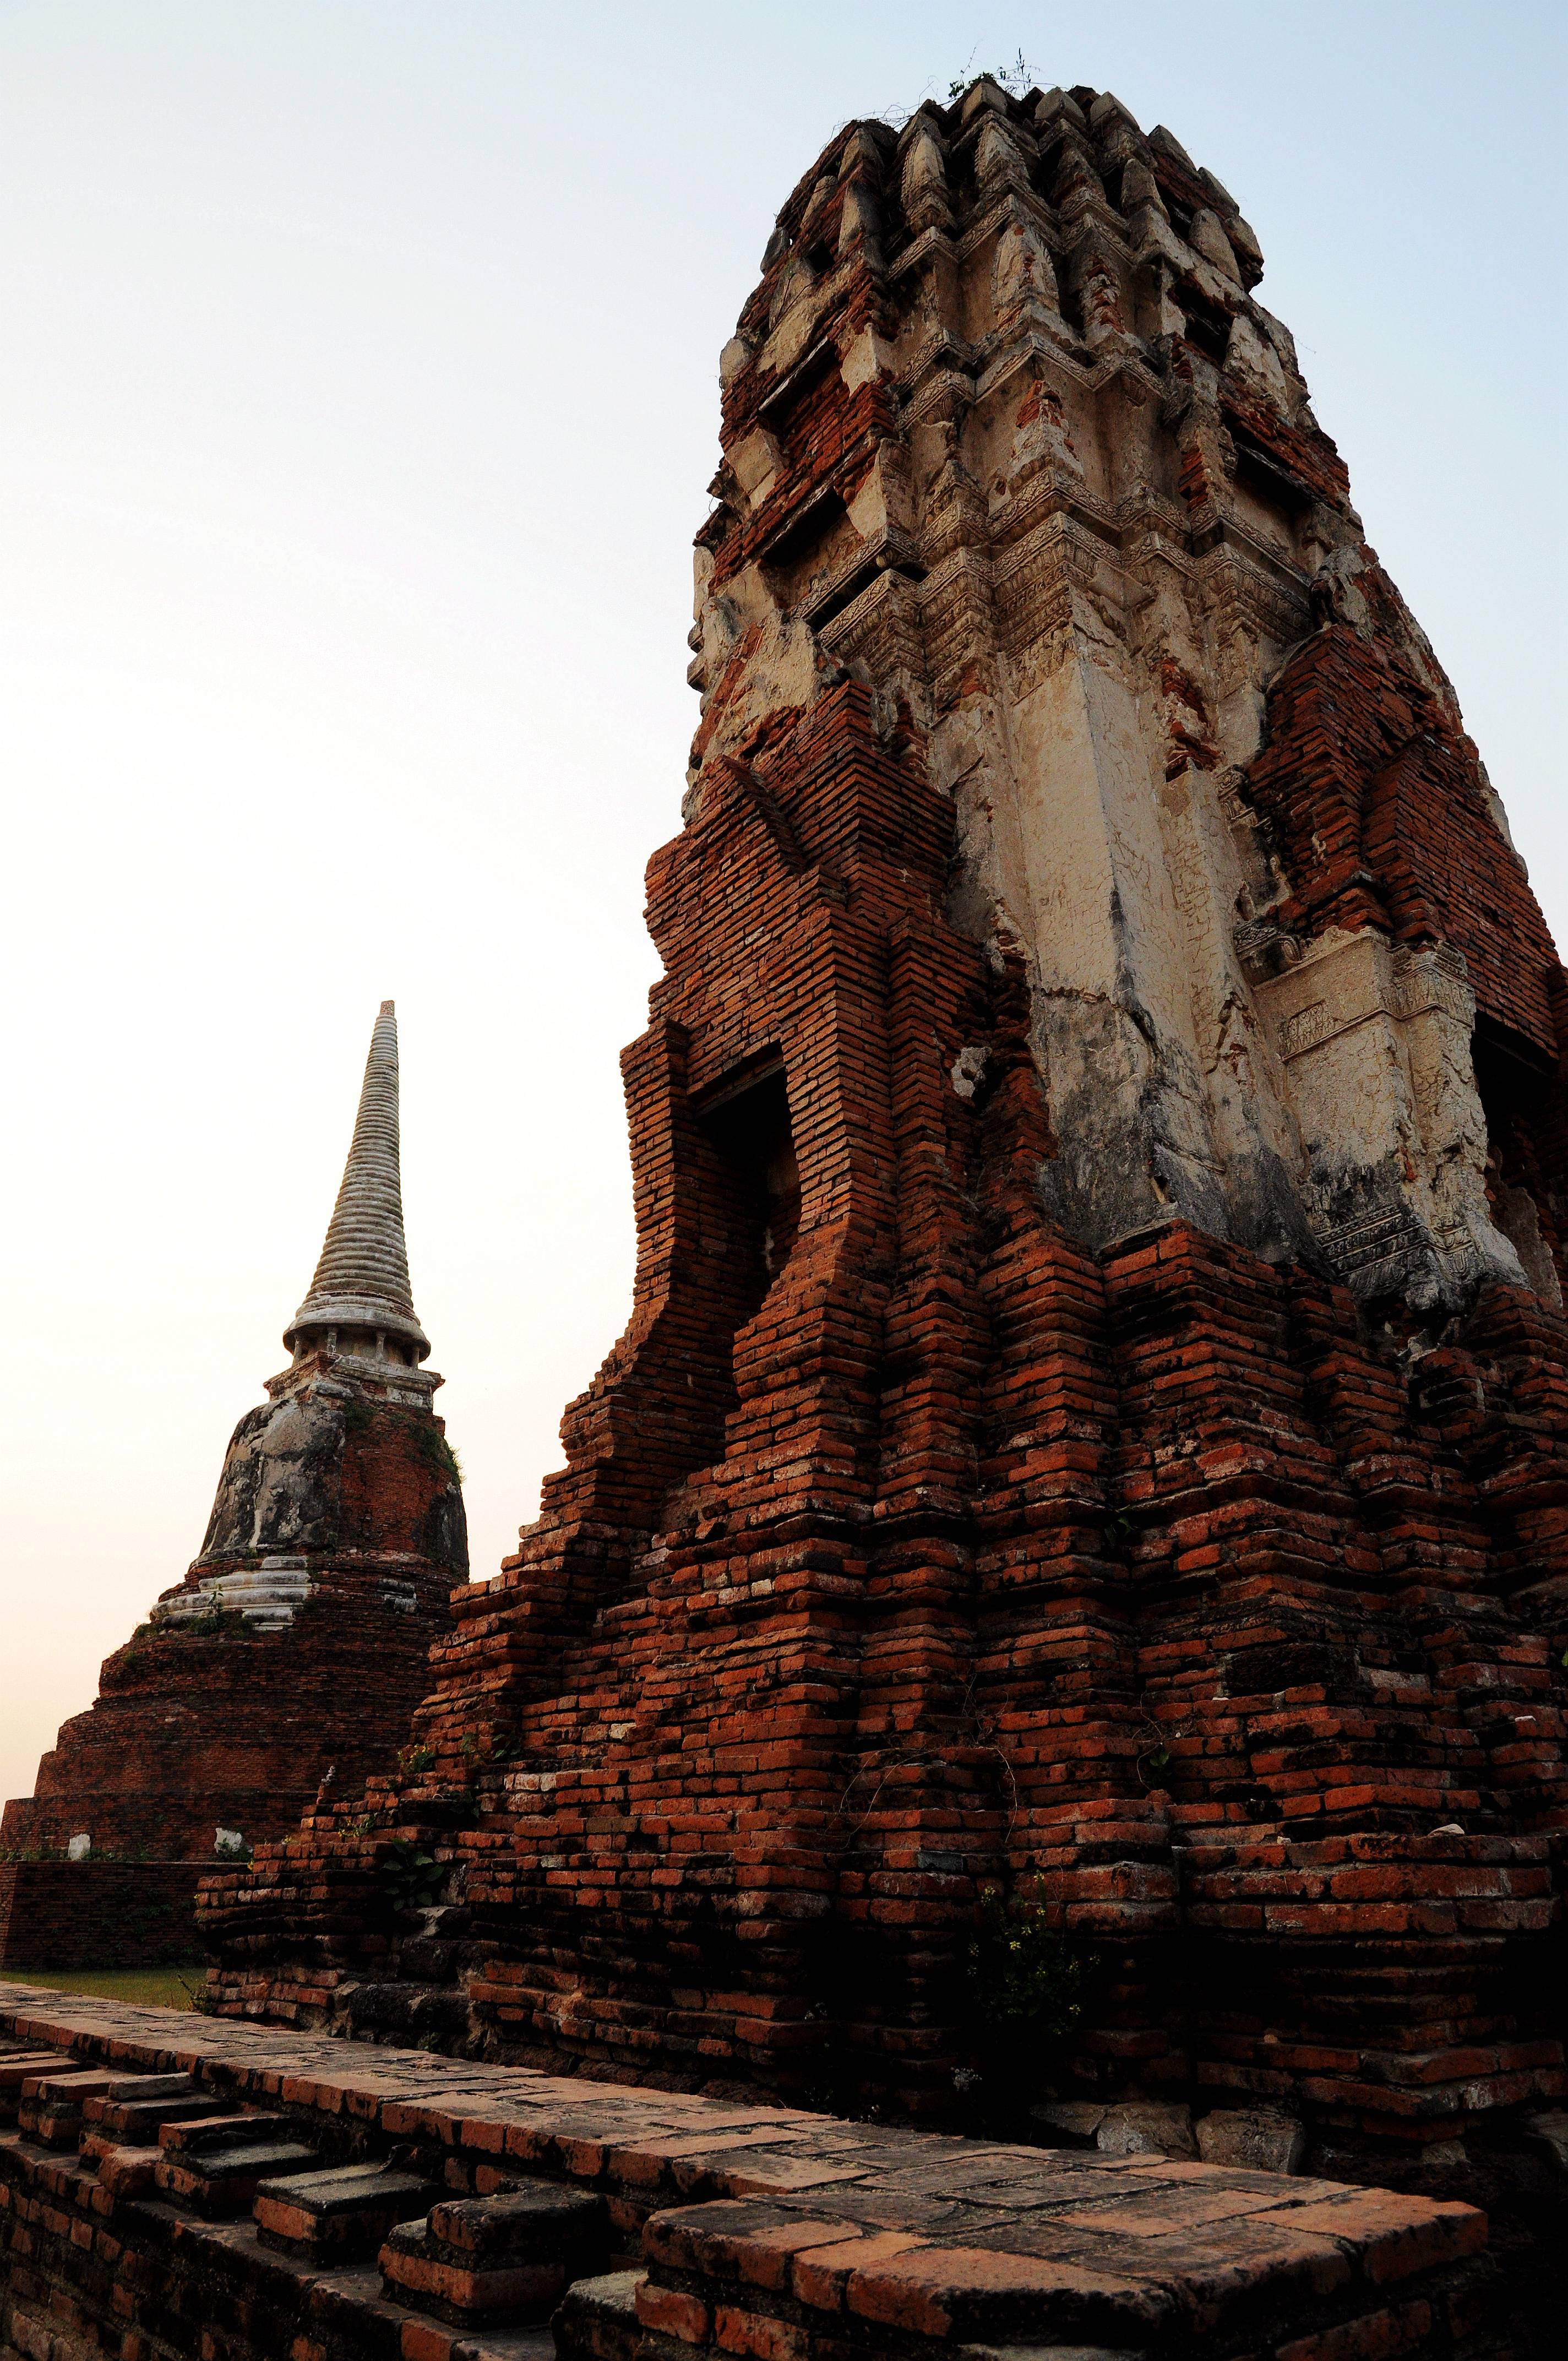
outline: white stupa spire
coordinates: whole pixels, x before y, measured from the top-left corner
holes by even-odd
[[[336,1202],[310,1290],[283,1339],[291,1351],[307,1331],[369,1328],[406,1340],[422,1361],[431,1349],[414,1313],[408,1268],[400,1190],[398,1042],[394,1002],[383,1001],[373,1032],[353,1137]]]

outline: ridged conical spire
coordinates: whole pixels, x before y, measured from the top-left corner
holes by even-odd
[[[408,1268],[400,1191],[398,1048],[394,1002],[383,1001],[373,1032],[354,1133],[334,1210],[311,1288],[283,1339],[291,1351],[302,1331],[333,1326],[374,1328],[412,1342],[422,1361],[431,1349],[414,1314]]]

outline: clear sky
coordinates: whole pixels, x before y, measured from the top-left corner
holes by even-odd
[[[1161,120],[1235,193],[1269,260],[1261,296],[1294,330],[1321,421],[1342,445],[1368,532],[1449,668],[1560,940],[1568,933],[1562,764],[1563,9],[1384,0],[989,6],[881,4],[539,7],[520,0],[0,0],[0,727],[6,811],[0,896],[5,1046],[0,1206],[6,1268],[0,1424],[0,1795],[30,1792],[38,1753],[201,1540],[227,1433],[275,1368],[329,1216],[376,1005],[395,994],[401,1024],[405,1192],[413,1285],[467,1481],[476,1569],[492,1571],[558,1456],[556,1422],[623,1323],[630,1273],[630,1192],[616,1054],[642,1027],[654,962],[641,925],[642,863],[674,829],[695,701],[685,686],[692,537],[716,457],[717,355],[752,282],[776,206],[844,118],[903,111],[1022,49],[1036,82],[1112,88],[1146,127]]]

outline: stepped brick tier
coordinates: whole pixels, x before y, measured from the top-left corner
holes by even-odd
[[[429,1647],[448,1624],[447,1596],[468,1568],[464,1510],[456,1467],[431,1400],[443,1379],[420,1367],[431,1349],[414,1316],[404,1242],[399,1162],[397,1031],[389,1001],[376,1022],[347,1166],[314,1281],[286,1335],[291,1366],[266,1385],[269,1401],[243,1416],[227,1448],[207,1537],[181,1585],[161,1596],[146,1624],[104,1664],[97,1702],[65,1724],[39,1768],[34,1797],[7,1803],[0,1839],[11,1851],[58,1850],[84,1836],[95,1853],[211,1860],[221,1830],[247,1843],[289,1830],[324,1782],[356,1787],[404,1742],[410,1713],[424,1691]],[[14,1924],[4,1958],[38,1960]]]
[[[219,2009],[598,2075],[961,2121],[975,2083],[1070,2110],[1138,2102],[1298,2124],[1310,2170],[1456,2175],[1564,2090],[1562,1878],[1568,1582],[1565,980],[1445,676],[1370,548],[1282,327],[1255,299],[1257,241],[1218,181],[1106,94],[1010,95],[984,79],[954,105],[839,134],[785,205],[723,364],[723,456],[697,547],[697,730],[683,833],[651,861],[648,920],[667,971],[624,1062],[640,1250],[631,1324],[563,1425],[567,1461],[497,1581],[462,1589],[414,1726],[427,1766],[384,1773],[202,1890]],[[997,2060],[985,2031],[1012,2004],[967,1964],[979,1896],[999,1885],[1041,1975],[1084,1997],[1072,2045]]]
[[[1487,2246],[1485,2216],[1464,2204],[1141,2155],[1062,2154],[455,2061],[0,1986],[0,2352],[39,2361],[675,2361],[705,2351],[771,2361],[993,2361],[999,2352],[1230,2361],[1474,2361],[1521,2353],[1513,2290]]]

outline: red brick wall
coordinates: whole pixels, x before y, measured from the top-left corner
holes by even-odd
[[[1313,936],[1331,927],[1382,926],[1399,940],[1419,946],[1442,939],[1464,951],[1480,1011],[1556,1062],[1559,1048],[1550,994],[1561,964],[1522,868],[1498,830],[1481,785],[1475,749],[1379,637],[1363,638],[1349,623],[1330,621],[1297,650],[1270,691],[1266,746],[1248,774],[1250,794],[1277,837],[1294,889],[1280,921]]]
[[[0,1967],[60,1968],[127,1968],[198,1960],[202,1950],[194,1919],[194,1899],[202,1865],[188,1861],[0,1861]]]

